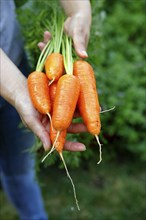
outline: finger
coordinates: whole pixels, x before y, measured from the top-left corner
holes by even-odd
[[[87,52],[86,51],[86,44],[87,46],[86,40],[86,36],[84,36],[84,33],[81,29],[77,28],[74,33],[73,36],[73,41],[75,50],[78,56],[80,56],[82,58],[87,58],[88,56]]]
[[[82,123],[71,123],[68,129],[68,132],[71,133],[76,133],[87,132],[87,127]]]
[[[51,35],[50,32],[46,31],[44,33],[44,41],[43,42],[39,42],[38,45],[39,49],[42,51],[45,46],[50,39],[51,39]]]
[[[88,37],[84,30],[83,25],[81,20],[77,15],[76,18],[73,19],[72,17],[68,17],[65,22],[64,25],[64,30],[67,34],[68,36],[72,37],[74,45],[75,50],[78,56],[80,56],[82,58],[87,58],[88,56],[87,51],[86,53],[86,49],[88,42]]]
[[[64,31],[67,35],[71,37],[72,35],[72,28],[70,28],[72,24],[71,23],[71,17],[68,17],[64,23]]]
[[[41,42],[39,42],[38,45],[39,49],[42,51],[45,46],[45,43]]]
[[[64,146],[64,150],[69,151],[75,152],[80,151],[85,151],[86,149],[85,145],[81,143],[77,142],[73,142],[67,141]]]
[[[49,133],[50,130],[50,122],[48,116],[44,116],[42,120],[42,124]]]
[[[45,45],[51,38],[51,36],[50,32],[46,31],[44,33],[44,41]]]
[[[29,121],[29,122],[28,124],[25,120],[26,125],[30,124],[28,125],[30,126],[26,126],[33,131],[33,132],[41,141],[45,150],[48,150],[50,148],[51,144],[50,140],[49,133],[38,119],[34,118],[32,119],[34,120]]]

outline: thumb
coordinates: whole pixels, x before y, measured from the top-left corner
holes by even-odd
[[[83,33],[82,31],[78,30],[78,33],[77,30],[75,34],[74,32],[73,41],[75,50],[78,56],[82,58],[87,58],[88,56],[86,49],[86,38]]]
[[[45,151],[47,151],[50,147],[51,146],[50,137],[48,132],[40,121],[39,119],[35,118],[35,117],[30,119],[28,116],[28,118],[26,117],[24,121],[23,119],[20,115],[22,121],[25,126],[26,127],[31,130],[32,130],[35,135],[40,139],[43,145]]]

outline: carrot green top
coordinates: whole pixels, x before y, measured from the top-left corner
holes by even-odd
[[[62,51],[64,60],[64,64],[65,68],[67,74],[71,74],[72,76],[73,72],[73,63],[72,48],[72,39],[66,35],[65,35],[63,40],[62,43]]]
[[[48,42],[42,51],[39,57],[36,67],[36,71],[40,72],[41,71],[42,71],[44,67],[45,61],[48,55],[52,53],[53,48],[52,47],[52,43],[53,42],[49,41]]]

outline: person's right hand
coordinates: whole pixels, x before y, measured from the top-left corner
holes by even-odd
[[[82,58],[86,58],[88,57],[87,52],[87,47],[90,34],[90,29],[92,17],[91,12],[91,5],[89,0],[83,0],[85,1],[79,0],[68,0],[70,1],[64,0],[60,0],[60,2],[67,16],[67,18],[64,24],[64,29],[68,36],[69,36],[72,38],[75,50],[78,56]]]
[[[90,31],[90,20],[87,20],[87,16],[81,13],[79,13],[67,18],[64,24],[64,29],[65,31],[73,40],[74,47],[77,54],[79,56],[82,58],[87,58],[88,56],[87,52],[86,52],[89,39]]]

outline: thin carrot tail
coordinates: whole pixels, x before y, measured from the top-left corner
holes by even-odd
[[[50,114],[49,113],[47,114],[50,120],[50,125],[53,130],[53,128],[52,119]]]
[[[60,131],[58,131],[56,136],[55,140],[51,149],[44,157],[41,162],[43,163],[48,156],[56,149],[55,146],[59,136],[60,135]]]
[[[111,108],[106,110],[100,111],[100,113],[103,113],[111,111],[115,109],[115,106]]]
[[[52,146],[51,150],[44,156],[41,162],[43,163],[48,156],[56,149],[54,148],[56,147]]]
[[[77,208],[80,212],[80,209],[77,198],[76,193],[75,186],[71,177],[68,171],[68,168],[67,167],[63,156],[62,153],[59,153],[60,156],[65,168],[67,175],[71,182],[73,189],[74,196],[77,207]]]
[[[98,160],[97,164],[100,164],[102,160],[102,145],[99,140],[99,137],[96,135],[95,135],[97,142],[99,146],[99,162]]]
[[[49,86],[54,82],[55,78],[54,78],[49,82]]]

